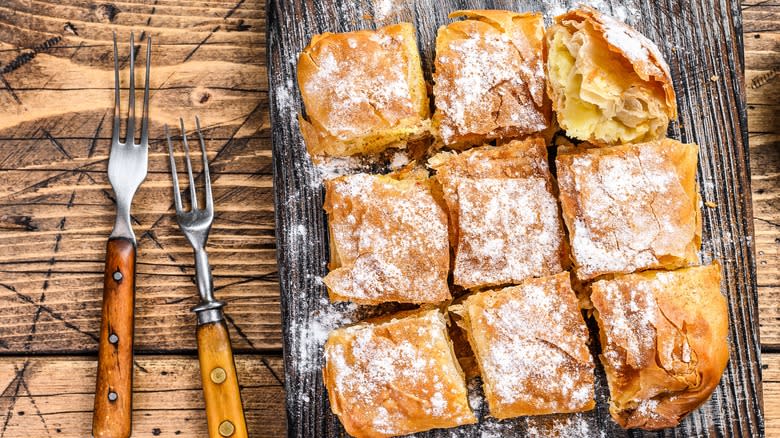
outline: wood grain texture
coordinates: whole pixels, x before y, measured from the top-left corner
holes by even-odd
[[[131,433],[133,362],[133,348],[136,250],[135,243],[126,238],[110,238],[107,245],[104,275],[104,291],[102,303],[101,322],[98,355],[98,366],[95,395],[92,433],[95,438],[122,438],[129,437]]]
[[[0,123],[14,125],[0,130],[0,350],[4,355],[69,352],[94,354],[97,348],[103,257],[114,214],[105,169],[110,139],[111,71],[111,31],[147,30],[155,35],[152,84],[156,86],[153,110],[165,112],[160,120],[172,120],[188,104],[203,117],[210,159],[215,159],[216,195],[221,198],[209,247],[219,297],[231,302],[227,310],[246,338],[229,324],[238,354],[236,359],[249,430],[257,437],[285,437],[283,390],[270,371],[283,378],[281,359],[250,354],[257,348],[278,353],[281,342],[274,241],[271,157],[266,72],[265,5],[252,0],[126,0],[120,1],[0,1]],[[173,223],[165,150],[158,121],[153,121],[154,135],[150,158],[150,174],[134,202],[140,246],[136,345],[143,353],[136,356],[134,437],[204,437],[207,432],[193,330],[195,318],[188,309],[197,302],[191,251]],[[779,0],[749,0],[742,3],[745,69],[760,310],[765,415],[767,437],[780,436],[780,231],[780,133],[777,122],[780,77],[770,72],[780,70]],[[97,362],[82,356],[0,358],[0,437],[88,437]],[[75,111],[67,106],[80,104],[74,97],[88,96],[98,110]],[[144,352],[184,351],[191,356],[147,356]],[[35,49],[56,36],[63,40],[31,57]],[[15,103],[20,94],[36,97],[36,106]],[[399,0],[400,10],[410,11],[410,0]],[[111,5],[120,11],[110,20]],[[222,115],[228,110],[245,118]],[[78,35],[64,28],[70,22]],[[704,73],[696,84],[707,83]],[[88,80],[96,73],[100,82]]]
[[[0,425],[0,435],[9,438],[55,437],[60,438],[82,438],[90,436],[92,405],[96,364],[94,358],[63,356],[42,358],[26,357],[8,357],[0,358]],[[133,416],[133,437],[201,438],[208,436],[197,358],[188,356],[154,356],[137,357],[135,369]],[[251,355],[236,357],[237,370],[243,378],[241,387],[246,415],[252,437],[281,437],[285,436],[284,409],[284,389],[281,382],[282,362],[280,358]]]
[[[750,132],[750,144],[755,236],[758,267],[759,311],[762,344],[767,351],[780,353],[780,128],[778,116],[780,112],[780,0],[766,1],[752,0],[743,4],[746,71],[746,86]]]
[[[638,11],[638,17],[626,17],[658,45],[669,62],[678,95],[679,120],[670,127],[669,136],[701,145],[699,179],[704,200],[716,200],[718,206],[703,210],[704,232],[703,258],[720,260],[724,269],[723,291],[729,302],[731,360],[712,399],[673,430],[632,435],[739,436],[760,436],[764,433],[759,359],[758,314],[747,134],[748,125],[745,101],[740,4],[729,0],[683,2],[638,0],[634,2],[606,2],[608,12],[629,3],[628,9]],[[268,60],[276,190],[276,211],[283,326],[287,348],[285,360],[289,436],[337,436],[343,433],[337,419],[330,414],[318,367],[302,365],[308,357],[320,358],[317,344],[301,342],[317,313],[323,310],[324,287],[315,280],[324,275],[328,253],[320,183],[308,159],[294,117],[301,107],[294,83],[296,56],[314,34],[369,28],[388,22],[411,21],[416,25],[424,68],[430,77],[436,28],[447,21],[446,15],[454,9],[487,9],[542,10],[554,7],[548,2],[522,1],[399,1],[388,12],[369,1],[357,3],[339,0],[318,4],[302,1],[271,1],[268,12]],[[597,372],[597,410],[584,416],[590,430],[603,430],[614,436],[627,435],[608,420],[604,376]],[[512,422],[514,434],[528,429],[529,425],[522,420]],[[478,428],[465,427],[465,436],[475,435]],[[449,432],[441,431],[420,436],[447,436]]]
[[[233,431],[230,435],[236,438],[247,438],[247,428],[241,401],[241,397],[229,335],[224,320],[199,326],[197,330],[199,360],[209,433],[209,437],[219,437],[224,430],[223,422],[229,422],[230,426],[224,426]]]
[[[169,171],[162,126],[184,116],[188,126],[194,126],[194,115],[201,115],[212,170],[216,214],[208,247],[218,298],[227,302],[228,323],[236,351],[279,351],[281,343],[274,232],[271,156],[266,90],[264,1],[258,0],[203,1],[183,0],[133,0],[120,2],[13,0],[0,2],[0,256],[0,352],[84,353],[96,351],[99,327],[104,245],[113,224],[115,206],[106,171],[110,143],[113,96],[112,32],[116,30],[120,41],[128,41],[132,30],[139,48],[148,34],[153,37],[151,80],[149,173],[133,200],[132,213],[138,243],[136,325],[137,352],[195,351],[194,314],[188,310],[198,302],[192,252],[175,223]],[[121,84],[126,88],[129,74],[123,57]]]

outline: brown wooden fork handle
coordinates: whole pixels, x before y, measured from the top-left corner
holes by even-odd
[[[224,320],[199,325],[197,331],[199,359],[209,432],[209,438],[247,438],[247,431],[235,366],[229,335]]]
[[[134,242],[126,238],[110,238],[107,245],[101,325],[99,344],[97,380],[93,415],[93,436],[97,438],[127,438],[131,433],[133,358],[133,347],[136,249]]]

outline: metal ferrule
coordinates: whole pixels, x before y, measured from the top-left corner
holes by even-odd
[[[198,305],[191,309],[198,315],[198,325],[216,322],[223,320],[224,316],[222,309],[225,305],[225,303],[214,298],[213,289],[213,281],[206,251],[203,248],[195,249],[195,261],[197,285],[201,301]]]
[[[124,191],[120,190],[118,194],[115,189],[116,205],[117,206],[115,223],[109,238],[127,238],[135,244],[136,242],[135,236],[131,227],[130,207],[135,190],[131,193],[127,194],[127,190],[124,190],[126,196],[119,196]]]

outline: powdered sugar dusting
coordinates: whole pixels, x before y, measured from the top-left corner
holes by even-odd
[[[301,83],[307,114],[331,135],[342,141],[369,134],[376,128],[394,126],[407,118],[416,119],[418,115],[411,93],[412,85],[408,73],[410,67],[403,34],[388,35],[381,29],[375,32],[364,31],[360,34],[343,34],[328,37],[318,44],[317,49],[301,56],[310,56],[315,66]]]
[[[449,252],[446,214],[433,197],[429,186],[420,181],[400,181],[384,176],[357,174],[332,181],[328,187],[331,204],[326,206],[331,226],[331,238],[336,247],[342,266],[331,271],[324,279],[329,288],[347,299],[365,302],[397,301],[418,303],[443,301],[450,296],[446,281],[449,267]]]
[[[352,303],[341,303],[331,304],[325,297],[319,300],[319,306],[304,323],[292,319],[290,331],[295,334],[291,339],[292,351],[301,372],[311,372],[321,367],[320,359],[322,354],[322,348],[330,332],[339,327],[356,321],[357,313],[357,306]]]
[[[548,277],[499,291],[481,293],[468,299],[466,305],[471,325],[470,332],[474,338],[488,395],[492,394],[499,404],[490,409],[516,414],[530,411],[541,412],[570,412],[584,409],[593,399],[593,364],[586,346],[587,332],[575,300],[575,295],[564,279],[568,273],[553,277]]]
[[[612,272],[631,272],[638,269],[660,266],[658,257],[669,256],[685,259],[696,232],[696,218],[688,214],[694,202],[683,189],[682,182],[673,164],[664,157],[664,148],[682,148],[690,146],[670,142],[619,146],[606,152],[590,150],[574,154],[559,154],[558,162],[561,197],[569,202],[563,202],[564,213],[570,217],[572,250],[579,277],[585,279]]]
[[[520,54],[518,47],[507,35],[491,27],[492,31],[479,32],[475,31],[467,36],[449,41],[446,46],[437,48],[434,93],[436,101],[441,138],[447,144],[457,142],[461,136],[472,134],[494,138],[503,130],[513,130],[519,133],[531,133],[545,129],[548,123],[540,110],[544,88],[544,75],[540,44],[539,53],[530,59],[524,59],[527,53]],[[452,28],[467,29],[460,23],[453,23]]]
[[[339,398],[338,404],[350,418],[361,418],[372,419],[373,430],[381,434],[398,435],[415,431],[414,420],[421,416],[436,427],[450,427],[473,421],[473,415],[468,407],[466,387],[449,352],[445,323],[438,311],[429,311],[423,315],[377,324],[360,324],[345,328],[334,334],[325,351],[327,363],[327,373],[332,376],[334,387],[329,390]],[[420,410],[396,408],[396,400],[414,400],[420,406]],[[422,336],[415,333],[418,328],[423,330]]]
[[[655,349],[655,339],[656,307],[653,292],[646,287],[646,283],[639,283],[626,292],[619,281],[597,281],[594,286],[594,292],[597,296],[594,303],[601,314],[601,329],[604,330],[608,341],[606,345],[602,345],[603,355],[612,368],[621,370],[626,364],[634,368],[639,368],[645,365],[648,357],[647,352]]]
[[[557,204],[544,178],[531,177],[526,179],[476,179],[454,178],[458,199],[458,241],[454,271],[455,282],[467,288],[495,284],[515,283],[529,277],[552,274],[562,271],[561,252],[563,230]]]

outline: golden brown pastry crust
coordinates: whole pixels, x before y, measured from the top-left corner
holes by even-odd
[[[548,75],[547,90],[559,123],[569,136],[601,145],[648,141],[663,137],[666,133],[669,120],[677,117],[676,100],[669,69],[656,45],[631,27],[589,7],[583,7],[556,17],[555,24],[548,29],[546,36],[546,67]]]
[[[657,268],[672,269],[697,263],[701,240],[701,223],[700,200],[695,180],[698,148],[696,144],[684,144],[668,138],[658,141],[601,148],[575,147],[560,147],[556,159],[561,202],[564,220],[569,232],[572,256],[578,279],[585,280],[612,273],[629,273],[637,270]]]
[[[386,437],[475,423],[476,419],[469,406],[465,381],[454,354],[443,315],[436,309],[386,318],[385,322],[363,323],[332,331],[324,349],[326,361],[323,376],[333,413],[339,417],[347,432],[354,437]]]
[[[516,283],[530,277],[549,275],[563,271],[568,266],[568,254],[560,212],[555,197],[554,183],[548,167],[546,146],[544,140],[538,137],[508,143],[501,146],[485,146],[474,148],[460,154],[440,153],[429,160],[429,165],[437,171],[436,180],[441,184],[450,219],[450,235],[455,254],[453,274],[454,283],[465,288],[475,288]]]
[[[330,271],[324,279],[331,299],[335,301],[351,301],[364,304],[377,304],[390,301],[409,303],[438,303],[450,298],[447,282],[449,267],[449,250],[446,211],[432,192],[432,182],[424,171],[404,171],[395,175],[379,175],[359,174],[340,177],[325,182],[326,195],[324,205],[328,218],[331,252]]]
[[[682,418],[706,401],[719,382],[729,357],[727,302],[720,292],[721,267],[717,264],[687,268],[674,271],[647,271],[593,282],[591,298],[596,310],[595,314],[599,324],[602,350],[601,360],[605,368],[611,395],[610,412],[617,423],[626,428],[657,429],[676,426]]]
[[[541,14],[488,10],[465,10],[452,13],[450,18],[462,17],[466,19],[438,28],[433,91],[436,107],[432,121],[436,136],[447,146],[459,148],[496,139],[512,138],[545,130],[549,124],[550,106],[544,92],[543,47],[544,28]]]
[[[499,290],[477,293],[469,297],[460,308],[453,309],[463,317],[462,324],[468,334],[469,340],[478,362],[491,415],[500,419],[522,416],[586,411],[594,408],[594,365],[587,346],[588,332],[569,282],[569,272],[564,272],[554,276],[527,280],[520,285]]]
[[[402,147],[405,140],[427,135],[429,127],[429,104],[413,26],[407,22],[376,29],[335,34],[327,33],[315,36],[298,57],[298,81],[307,117],[299,116],[300,128],[310,154],[340,156],[379,152],[391,146]]]

